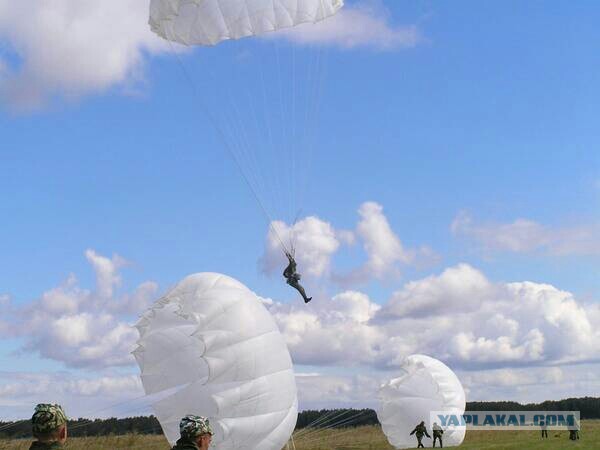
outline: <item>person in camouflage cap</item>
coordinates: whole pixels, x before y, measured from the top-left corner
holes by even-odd
[[[176,443],[172,450],[206,450],[209,448],[212,438],[213,432],[207,418],[200,416],[188,415],[180,420],[180,433],[181,437]]]
[[[32,425],[32,430],[33,436],[38,440],[31,444],[30,450],[49,450],[60,449],[65,442],[67,437],[67,418],[61,406],[57,404],[38,404],[31,419]]]

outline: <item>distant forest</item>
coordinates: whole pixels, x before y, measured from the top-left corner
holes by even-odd
[[[120,435],[133,433],[140,434],[163,434],[157,418],[151,415],[142,417],[98,419],[91,420],[85,419],[69,420],[68,425],[68,435],[75,437],[114,435]],[[494,402],[467,402],[467,410],[474,411],[480,410],[501,411],[529,410],[580,411],[581,419],[600,419],[600,398],[590,397],[572,398],[556,401],[545,401],[541,403],[522,404],[508,401]],[[306,410],[299,413],[296,428],[300,429],[308,426],[340,428],[379,424],[375,412],[371,409],[338,409],[330,410]],[[15,422],[0,422],[0,439],[7,438],[31,438],[31,424],[29,419]]]

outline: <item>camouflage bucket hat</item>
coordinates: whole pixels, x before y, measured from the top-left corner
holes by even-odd
[[[212,435],[213,432],[210,426],[208,418],[200,416],[190,415],[186,415],[180,422],[180,433],[182,437],[185,436],[185,437],[194,438],[200,435],[204,434],[208,434]]]
[[[61,406],[57,404],[38,404],[32,417],[32,428],[34,433],[46,433],[54,431],[62,425],[67,422],[67,418]]]

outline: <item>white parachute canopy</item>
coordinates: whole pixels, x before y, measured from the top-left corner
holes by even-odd
[[[150,26],[155,33],[166,39],[188,45],[213,45],[228,39],[236,39],[294,26],[304,23],[316,23],[336,13],[343,5],[343,0],[150,0]]]
[[[147,395],[156,394],[163,397],[152,405],[169,442],[174,443],[179,437],[179,420],[187,414],[207,416],[214,431],[213,444],[221,450],[279,450],[285,445],[294,429],[297,418],[297,393],[291,359],[286,345],[272,317],[255,294],[242,284],[227,276],[214,273],[198,273],[187,277],[149,309],[136,324],[140,337],[134,354],[140,368],[143,386]]]
[[[381,386],[379,393],[379,407],[377,413],[378,418],[382,426],[383,431],[391,445],[398,449],[416,447],[416,438],[409,433],[423,420],[431,436],[432,424],[430,420],[430,411],[443,411],[463,414],[466,406],[463,387],[454,372],[439,360],[423,355],[416,354],[406,357],[400,368],[402,375],[389,381]],[[444,447],[457,446],[461,444],[464,439],[465,431],[464,427],[449,427],[444,430],[443,439]],[[438,425],[443,425],[437,420]]]

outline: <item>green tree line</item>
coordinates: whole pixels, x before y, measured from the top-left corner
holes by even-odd
[[[68,421],[69,436],[77,437],[115,435],[120,435],[132,433],[139,434],[161,434],[162,430],[158,421],[154,415],[137,417],[98,419],[90,420],[81,418]],[[580,411],[581,419],[600,419],[600,397],[584,397],[582,398],[571,398],[555,401],[545,401],[541,403],[532,403],[524,404],[508,401],[467,402],[467,411],[479,411],[483,410],[496,411],[538,410],[555,411]],[[337,428],[354,427],[364,425],[375,425],[379,423],[375,411],[371,409],[323,409],[321,410],[305,410],[299,413],[296,428],[300,429],[308,427]],[[29,419],[20,421],[8,422],[0,421],[0,438],[31,438],[31,424]]]

